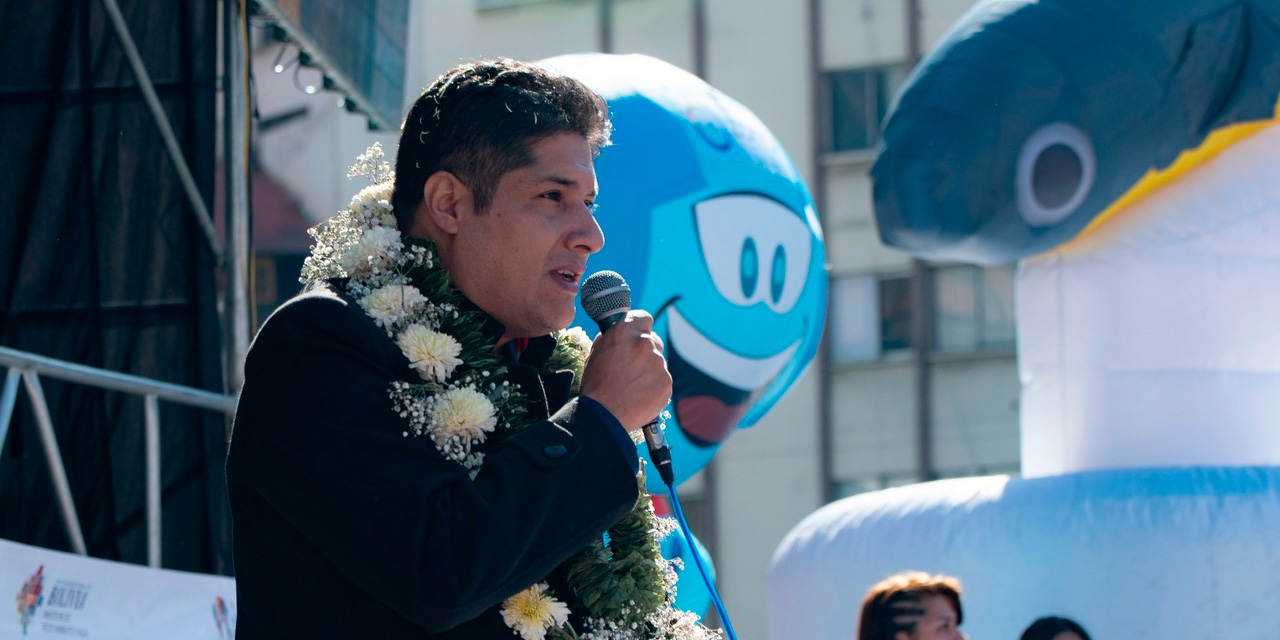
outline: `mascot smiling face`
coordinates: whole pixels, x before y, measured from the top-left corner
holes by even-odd
[[[604,249],[590,260],[590,270],[611,269],[623,274],[631,287],[634,307],[649,310],[664,344],[675,386],[667,432],[677,483],[702,469],[734,429],[750,426],[766,413],[796,380],[816,351],[826,311],[825,253],[812,201],[799,173],[777,140],[749,110],[689,73],[650,57],[583,54],[549,59],[542,64],[581,79],[608,100],[614,126],[613,145],[602,151],[596,166],[600,186],[599,219],[607,240]],[[580,309],[574,324],[594,326]],[[662,490],[655,477],[649,490]]]

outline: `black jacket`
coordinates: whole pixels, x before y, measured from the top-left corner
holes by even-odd
[[[615,418],[591,399],[567,402],[569,373],[540,377],[534,366],[508,361],[509,380],[522,386],[533,416],[547,417],[490,453],[474,481],[462,466],[443,457],[427,437],[406,437],[409,423],[391,409],[390,382],[418,379],[396,344],[349,298],[322,283],[285,304],[266,322],[250,350],[227,462],[227,477],[234,519],[238,639],[327,638],[513,638],[497,611],[503,599],[547,577],[556,566],[597,537],[631,509],[638,497],[635,452]],[[546,362],[553,340],[535,339],[523,357]],[[490,318],[487,331],[502,330]]]

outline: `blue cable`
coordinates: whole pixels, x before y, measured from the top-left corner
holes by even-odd
[[[738,640],[729,618],[708,571],[702,562],[695,542],[684,515],[682,507],[672,482],[665,482],[671,501],[674,515],[684,534],[691,550],[691,554],[703,580],[711,595],[713,604],[727,634],[729,640]]]

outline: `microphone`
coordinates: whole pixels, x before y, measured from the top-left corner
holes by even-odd
[[[593,274],[584,281],[580,290],[581,303],[588,316],[599,326],[602,334],[625,317],[631,309],[630,289],[621,275],[614,271],[604,270]],[[673,485],[674,477],[671,465],[670,447],[666,440],[660,415],[642,428],[650,456],[650,458],[666,485]]]

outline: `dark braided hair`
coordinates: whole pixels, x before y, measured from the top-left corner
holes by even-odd
[[[1070,619],[1060,617],[1051,616],[1041,618],[1032,623],[1021,635],[1020,640],[1052,640],[1060,633],[1067,631],[1075,632],[1082,640],[1090,640],[1090,637],[1081,625]]]
[[[532,145],[553,134],[572,132],[584,137],[595,153],[608,144],[611,131],[605,100],[577,80],[530,64],[503,58],[464,64],[449,71],[432,83],[414,103],[403,124],[396,159],[392,204],[401,232],[408,232],[428,177],[440,170],[451,172],[473,192],[477,211],[485,212],[491,204],[499,178],[509,171],[533,164]]]
[[[925,596],[936,595],[946,597],[956,612],[957,625],[963,622],[963,612],[960,600],[961,587],[959,581],[952,577],[913,571],[891,576],[872,587],[863,601],[858,628],[857,640],[893,640],[899,631],[912,635],[925,613],[923,601]]]

